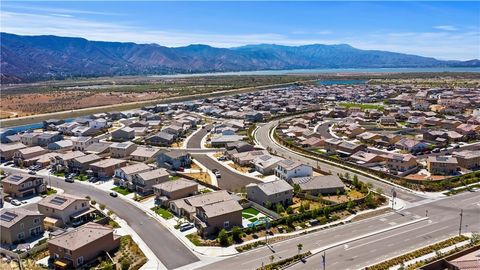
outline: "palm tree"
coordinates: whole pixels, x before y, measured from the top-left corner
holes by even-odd
[[[303,247],[303,244],[299,243],[297,246],[298,250],[298,253],[299,255]]]

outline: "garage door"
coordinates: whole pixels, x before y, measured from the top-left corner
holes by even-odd
[[[34,196],[32,195],[34,195],[34,191],[29,191],[24,193],[23,193],[22,197]]]

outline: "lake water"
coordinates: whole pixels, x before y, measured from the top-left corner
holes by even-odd
[[[365,84],[366,82],[366,80],[321,80],[316,82],[318,83],[316,84],[323,85],[346,85],[361,84]]]
[[[362,68],[340,69],[303,69],[281,70],[271,70],[249,71],[227,72],[204,73],[186,74],[157,75],[151,75],[151,77],[171,78],[182,77],[216,76],[235,75],[276,75],[299,74],[314,74],[331,73],[329,74],[338,73],[405,73],[428,72],[476,72],[480,73],[480,68],[459,68],[445,67],[443,68]]]

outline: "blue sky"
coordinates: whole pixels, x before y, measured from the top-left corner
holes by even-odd
[[[55,35],[82,37],[92,40],[119,41],[128,41],[140,43],[157,43],[162,45],[175,47],[201,43],[219,47],[231,47],[249,44],[269,43],[289,45],[301,45],[317,43],[328,44],[346,43],[361,49],[379,49],[435,57],[441,59],[457,59],[462,60],[480,58],[480,2],[474,2],[129,2],[125,1],[119,2],[38,2],[2,1],[1,12],[1,31],[29,35],[51,34]]]

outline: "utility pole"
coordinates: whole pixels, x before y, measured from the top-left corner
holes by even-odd
[[[462,227],[463,215],[463,209],[462,208],[460,214],[460,218],[459,233],[459,237],[461,234]]]

